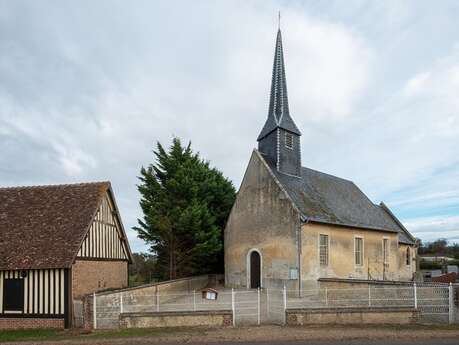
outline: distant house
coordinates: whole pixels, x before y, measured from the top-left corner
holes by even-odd
[[[430,262],[435,263],[442,263],[454,261],[456,260],[455,258],[443,256],[422,255],[421,255],[419,255],[419,259],[422,261]]]
[[[128,283],[128,264],[131,260],[131,252],[109,182],[25,187],[0,188],[0,328],[62,328],[71,326],[73,300],[82,298],[85,294],[104,289],[126,287]]]
[[[225,281],[228,286],[253,288],[266,287],[297,289],[315,288],[322,284],[366,283],[377,280],[411,281],[416,270],[416,240],[384,203],[375,204],[351,181],[302,166],[302,155],[308,157],[315,154],[313,147],[301,147],[301,133],[290,114],[281,34],[279,29],[276,42],[268,117],[257,139],[259,148],[253,151],[225,229]],[[352,157],[352,162],[362,163]],[[313,145],[328,145],[324,142]],[[392,164],[388,161],[380,164]]]

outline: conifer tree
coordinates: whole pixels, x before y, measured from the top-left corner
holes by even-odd
[[[235,199],[235,190],[231,182],[216,169],[210,167],[209,163],[200,158],[199,154],[193,153],[190,142],[185,148],[178,138],[174,138],[168,152],[158,141],[155,153],[156,162],[145,168],[143,166],[140,172],[138,189],[141,195],[140,205],[143,212],[143,218],[138,220],[138,226],[133,228],[138,232],[138,237],[146,241],[150,247],[150,251],[156,256],[156,277],[160,279],[173,279],[200,274],[223,272],[223,230],[231,208]]]

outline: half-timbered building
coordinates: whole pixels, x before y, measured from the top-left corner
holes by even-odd
[[[69,327],[71,323],[73,300],[81,299],[86,294],[105,289],[126,287],[128,283],[128,265],[131,260],[131,253],[112,190],[109,182],[61,185],[0,188],[0,328],[58,328]]]

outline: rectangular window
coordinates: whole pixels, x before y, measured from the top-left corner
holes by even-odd
[[[329,239],[328,235],[326,235],[320,234],[319,248],[320,264],[322,266],[328,266],[329,256]]]
[[[355,237],[355,243],[354,247],[355,253],[355,265],[360,266],[364,265],[363,264],[363,238],[357,237]]]
[[[406,254],[406,265],[409,266],[411,265],[411,256],[410,249],[411,248],[407,247]]]
[[[290,149],[293,149],[293,135],[289,133],[285,133],[285,146]]]
[[[389,264],[389,239],[385,238],[383,240],[383,257],[384,265],[388,266]]]
[[[4,279],[4,294],[3,299],[4,305],[4,309],[7,313],[9,311],[12,312],[22,312],[24,305],[24,283],[23,279]]]

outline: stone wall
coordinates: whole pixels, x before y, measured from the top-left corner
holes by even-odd
[[[418,312],[412,308],[386,308],[382,309],[374,308],[349,308],[345,309],[290,309],[286,311],[286,319],[287,325],[296,326],[319,324],[405,324],[414,323],[418,320],[419,316]]]
[[[81,299],[86,294],[109,289],[118,289],[128,287],[128,265],[127,261],[116,261],[76,260],[72,267],[72,289],[73,299]]]
[[[385,232],[313,223],[309,223],[302,226],[302,273],[303,289],[316,288],[318,278],[335,278],[365,280],[380,280],[409,281],[412,277],[412,271],[405,269],[401,271],[400,266],[401,259],[397,233]],[[321,266],[319,260],[319,238],[320,234],[328,235],[329,241],[329,261],[327,266]],[[355,265],[354,245],[355,237],[363,237],[363,265]],[[383,238],[389,239],[389,260],[385,266],[383,257]]]
[[[232,311],[191,311],[189,312],[170,312],[148,313],[124,313],[120,315],[120,328],[147,328],[170,327],[183,327],[204,326],[225,327],[232,326]]]

